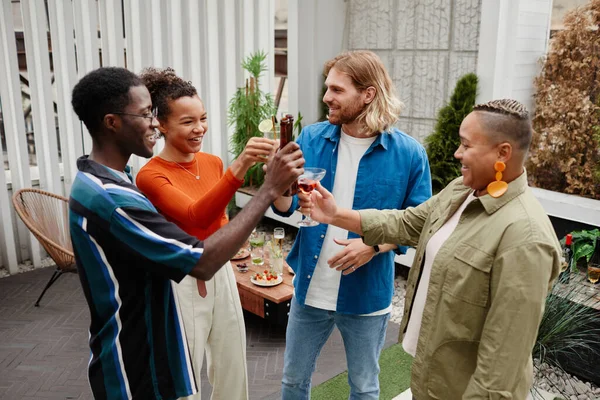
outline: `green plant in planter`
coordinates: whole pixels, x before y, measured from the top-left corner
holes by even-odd
[[[294,122],[293,131],[294,131],[293,135],[293,139],[296,140],[297,136],[298,137],[302,130],[303,126],[302,122],[303,118],[302,114],[299,111],[298,114],[296,121]]]
[[[478,79],[475,74],[470,73],[459,79],[448,104],[439,110],[434,132],[425,139],[425,143],[430,164],[433,190],[435,194],[443,189],[447,184],[460,175],[461,164],[453,155],[460,144],[459,131],[460,125],[465,117],[471,112],[475,103]]]
[[[269,118],[276,113],[276,108],[271,94],[262,92],[259,87],[259,77],[267,69],[265,61],[266,53],[259,51],[248,56],[242,63],[242,67],[250,74],[250,78],[246,80],[246,87],[238,88],[234,96],[229,102],[228,117],[228,124],[235,129],[230,141],[232,155],[237,158],[244,149],[251,137],[260,137],[264,135],[258,130],[258,126],[261,121]],[[244,186],[259,186],[264,182],[263,164],[259,163],[249,169],[246,174]]]
[[[555,284],[552,290],[546,298],[545,311],[542,318],[533,352],[533,359],[537,361],[538,366],[543,363],[562,370],[564,361],[573,360],[577,362],[586,356],[598,354],[597,342],[600,332],[598,321],[600,317],[598,311],[592,307],[597,301],[594,294],[585,293],[585,289],[579,289],[566,288],[560,284]],[[552,390],[570,398],[568,394],[556,383],[548,379],[553,386]],[[538,370],[535,374],[541,374],[542,370]]]
[[[579,261],[587,263],[591,257],[594,250],[595,240],[600,240],[600,229],[594,229],[592,230],[584,230],[572,232],[572,241],[571,250],[573,254],[571,264],[571,271],[576,272],[578,263]],[[566,238],[560,240],[562,246],[564,246]]]

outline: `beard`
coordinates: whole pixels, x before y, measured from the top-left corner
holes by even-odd
[[[331,113],[331,108],[329,114],[327,118],[331,124],[336,125],[350,124],[356,121],[356,120],[364,110],[358,103],[354,103],[347,106],[343,106],[334,111],[333,116]]]

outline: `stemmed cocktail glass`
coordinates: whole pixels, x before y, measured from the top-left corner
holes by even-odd
[[[326,170],[321,168],[304,168],[304,172],[298,179],[298,190],[302,191],[305,194],[310,194],[316,187],[318,182],[322,180],[326,173]],[[311,219],[309,214],[306,218],[299,222],[297,226],[304,227],[310,227],[319,225],[319,223]]]

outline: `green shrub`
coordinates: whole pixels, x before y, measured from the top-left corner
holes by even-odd
[[[454,179],[461,175],[460,170],[461,166],[459,161],[453,156],[460,144],[459,133],[460,125],[465,117],[471,112],[475,103],[478,79],[475,74],[471,73],[459,79],[448,104],[439,110],[434,132],[425,139],[425,143],[430,164],[434,194],[438,192]]]

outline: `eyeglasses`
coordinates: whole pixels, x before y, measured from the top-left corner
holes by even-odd
[[[110,114],[123,115],[138,117],[145,118],[150,120],[150,122],[154,122],[152,121],[157,118],[158,114],[158,110],[156,107],[149,112],[144,114],[136,114],[120,112],[114,112]]]

